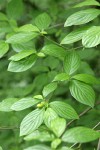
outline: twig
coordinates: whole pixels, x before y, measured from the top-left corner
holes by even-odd
[[[83,47],[82,45],[77,47],[71,49],[71,50],[75,50]]]
[[[19,127],[0,127],[0,130],[15,130],[19,129]]]
[[[52,40],[47,37],[48,36],[43,35],[47,40],[59,46],[60,47],[61,47],[67,50],[67,51],[69,50],[65,47],[61,45],[55,41]]]
[[[99,138],[98,147],[97,145],[97,150],[100,150],[100,140]]]
[[[98,122],[93,128],[93,129],[97,128],[100,124],[100,122]]]
[[[62,47],[62,48],[67,50],[68,51],[75,50],[83,47],[84,46],[80,46],[78,47],[72,48],[69,50],[69,48],[64,47],[66,46],[63,46],[57,42],[52,40],[53,39],[48,38],[47,36],[43,35],[47,40],[55,44],[60,47]]]
[[[86,109],[81,113],[80,112],[79,117],[83,116],[85,114],[93,108],[90,107]],[[76,120],[77,119],[73,120],[68,123],[67,124],[66,128],[72,124],[72,123],[76,121]]]
[[[58,23],[60,24],[56,24],[54,25],[49,27],[47,30],[58,27],[64,25],[64,23]]]
[[[93,108],[89,107],[88,108],[83,111],[83,112],[79,114],[79,117],[81,117],[91,110]],[[71,121],[68,123],[67,124],[66,128],[71,125],[74,121],[76,121],[76,119]],[[100,101],[99,101],[94,105],[96,106],[100,104]]]

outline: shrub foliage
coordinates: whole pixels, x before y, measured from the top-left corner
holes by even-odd
[[[99,50],[100,38],[100,28],[99,24],[100,14],[100,5],[98,1],[94,0],[75,1],[71,0],[53,0],[5,0],[0,2],[0,59],[1,57],[0,66],[0,94],[1,98],[0,107],[0,143],[1,147],[0,150],[68,150],[100,150],[100,142],[98,142],[100,137],[100,124],[99,120],[100,114],[99,104],[100,80],[99,76],[100,72],[99,58],[100,54]]]

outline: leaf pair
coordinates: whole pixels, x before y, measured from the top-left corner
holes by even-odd
[[[38,99],[30,97],[25,97],[27,98],[23,98],[19,100],[18,98],[9,98],[5,99],[1,102],[0,103],[0,111],[9,112],[13,110],[18,111],[20,111],[28,108],[35,105],[36,104],[42,101],[41,100],[41,99],[38,98]]]
[[[39,35],[39,29],[42,30],[46,29],[50,24],[51,20],[49,16],[47,15],[49,14],[44,13],[40,15],[35,19],[35,22],[36,26],[32,25],[33,24],[28,24],[21,27],[14,29],[18,32],[20,32],[9,37],[6,41],[8,43],[14,44],[19,43],[23,43],[27,42],[31,40]]]
[[[25,71],[33,66],[36,60],[36,56],[37,55],[33,54],[37,52],[33,49],[34,50],[24,50],[15,55],[11,57],[10,56],[10,60],[12,60],[9,65],[8,67],[8,71],[15,72],[20,72]],[[3,50],[3,54],[2,55],[8,51],[8,47],[9,48],[7,43],[9,43],[14,44],[12,45],[13,47],[15,43],[16,44],[21,44],[29,41],[34,38],[39,34],[35,32],[29,32],[27,31],[26,33],[26,31],[28,27],[28,24],[27,26],[21,27],[18,29],[25,32],[18,33],[11,36],[7,39],[5,45],[4,44],[0,45],[3,46],[3,45],[6,46],[2,48],[2,46],[1,49],[1,53]],[[33,29],[37,31],[37,28],[33,27],[35,26],[29,25],[30,29],[28,29],[33,31]]]
[[[98,26],[94,26],[92,27],[85,27],[85,28],[83,27],[72,32],[65,37],[61,42],[61,44],[68,44],[73,43],[82,39],[82,42],[83,46],[88,47],[86,48],[93,47],[97,46],[100,42],[100,27]],[[72,15],[68,17],[67,21],[66,21],[64,26],[67,27],[65,26],[79,25],[87,23],[91,21],[97,17],[99,14],[100,16],[100,10],[96,9],[89,9],[81,11],[75,13]]]
[[[53,82],[44,87],[43,92],[44,97],[46,97],[47,96],[57,88],[57,84],[56,81],[62,81],[67,80],[67,81],[70,80],[70,84],[69,88],[72,96],[78,101],[86,105],[88,105],[92,107],[94,106],[95,99],[95,95],[94,91],[90,85],[87,84],[100,84],[100,81],[99,81],[94,77],[92,75],[86,74],[78,74],[71,77],[71,75],[75,72],[76,72],[80,65],[81,61],[79,55],[78,56],[77,52],[73,51],[68,53],[67,53],[64,60],[64,69],[66,73],[63,73],[56,75],[53,81],[54,81],[56,82]]]
[[[45,110],[44,118],[44,122],[48,128],[49,128],[54,132],[57,137],[60,137],[64,131],[66,127],[66,120],[64,119],[77,119],[79,118],[75,110],[68,104],[64,102],[59,101],[56,101],[52,102],[49,104],[50,108],[47,108],[46,112]],[[61,117],[63,118],[60,118]]]
[[[47,109],[44,114],[44,122],[45,124],[49,129],[53,131],[53,133],[57,136],[55,137],[60,137],[61,135],[64,131],[66,127],[66,120],[63,118],[58,117],[57,113],[51,108],[47,108]]]
[[[31,133],[37,129],[38,129],[38,128],[43,122],[44,120],[44,122],[46,125],[46,126],[50,128],[51,126],[51,121],[56,118],[57,118],[57,114],[50,108],[49,107],[45,113],[45,109],[43,108],[41,109],[37,109],[33,111],[26,116],[21,123],[20,128],[20,136],[26,135]],[[56,124],[55,123],[52,123],[52,126],[58,127],[54,125]],[[58,135],[58,131],[59,130],[55,131]]]
[[[72,74],[79,68],[80,64],[80,58],[78,54],[76,53],[78,52],[73,51],[68,53],[67,53],[64,60],[64,69],[66,73],[62,73],[57,75],[54,79],[53,81],[69,80],[70,79],[70,75]],[[44,87],[43,92],[44,97],[46,97],[47,96],[57,88],[57,82],[53,82]],[[59,51],[58,52],[59,54]]]
[[[49,26],[50,22],[50,17],[45,13],[41,15],[40,15],[36,18],[35,22],[37,26],[37,27],[32,25],[32,24],[25,25],[21,27],[16,29],[17,32],[21,32],[16,34],[15,34],[11,36],[7,39],[5,44],[8,45],[7,43],[10,43],[14,45],[15,44],[21,44],[29,41],[38,36],[39,29],[44,30],[42,29],[46,29]],[[20,72],[25,71],[33,66],[36,60],[36,56],[34,55],[32,56],[31,54],[35,52],[33,49],[33,51],[31,50],[27,50],[25,51],[26,50],[22,51],[18,54],[15,54],[17,55],[11,57],[10,60],[12,60],[10,64],[9,63],[8,71],[15,72]],[[5,48],[5,52],[3,47],[3,51],[1,55],[1,56],[5,54],[8,50],[9,49]],[[31,57],[28,57],[29,56]],[[29,58],[26,58],[27,57]],[[24,58],[26,59],[23,59]]]
[[[82,43],[84,47],[85,46],[87,48],[93,47],[97,46],[100,42],[100,27],[98,26],[94,26],[92,27],[87,27],[83,28],[83,27],[71,32],[71,33],[68,34],[61,42],[61,44],[70,44],[78,41],[82,39]]]
[[[87,83],[96,82],[96,79],[95,78],[90,76],[90,75],[85,76],[83,75],[77,75],[71,78],[77,79],[75,80],[77,81],[71,81],[70,85],[69,89],[70,88],[71,95],[78,101],[84,104],[88,105],[92,107],[94,106],[95,96],[95,94],[92,88],[90,88],[92,87],[84,83],[81,83],[83,82],[85,81]],[[74,51],[66,55],[64,63],[64,68],[66,73],[70,75],[72,74],[79,68],[80,64],[80,58],[76,52]],[[78,81],[77,80],[81,80],[79,81]],[[80,81],[83,81],[81,82]]]
[[[23,120],[20,127],[20,135],[23,136],[21,135],[26,135],[32,132],[38,128],[43,122],[44,120],[45,125],[53,131],[56,135],[57,136],[59,137],[61,135],[65,128],[66,124],[66,123],[65,119],[70,119],[78,119],[78,116],[75,110],[69,105],[63,102],[59,102],[55,101],[56,102],[51,102],[50,105],[51,108],[47,108],[46,112],[44,108],[40,109],[37,109],[28,114]],[[27,108],[39,102],[38,100],[33,101],[30,99],[23,99],[19,101],[14,104],[13,104],[11,108],[14,110],[19,111]],[[61,125],[58,129],[58,124],[60,119]],[[60,118],[59,117],[59,116],[64,118],[66,118],[64,119]],[[63,126],[63,128],[60,127]]]
[[[37,56],[35,54],[28,54],[26,55],[31,55],[23,59],[21,58],[25,56],[21,55],[23,56],[19,56],[16,58],[15,56],[15,60],[17,61],[11,61],[8,67],[8,71],[15,72],[22,72],[27,70],[33,66],[35,64]],[[14,59],[14,57],[10,58],[13,59]],[[20,59],[22,60],[17,60]],[[32,52],[34,53],[34,51]]]
[[[37,109],[32,112],[26,116],[23,120],[21,124],[20,131],[20,135],[24,135],[29,134],[38,128],[43,122],[43,117],[44,119],[44,121],[47,126],[53,130],[53,131],[58,137],[61,136],[61,135],[65,129],[66,121],[63,119],[57,118],[56,113],[55,115],[53,111],[51,111],[53,110],[49,108],[47,111],[49,111],[46,115],[44,109]],[[95,140],[100,137],[100,133],[91,129],[83,127],[76,127],[66,131],[62,137],[62,139],[64,142],[73,143],[84,143],[89,142]],[[47,115],[44,117],[42,116]]]

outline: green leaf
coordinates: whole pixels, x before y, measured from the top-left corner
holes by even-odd
[[[22,15],[24,10],[24,6],[22,0],[16,0],[18,1],[14,0],[12,0],[8,3],[7,8],[7,14],[10,19],[20,19]]]
[[[74,79],[90,84],[100,84],[100,81],[93,76],[89,74],[78,74],[74,76],[71,78]]]
[[[54,135],[55,134],[52,134],[48,131],[44,129],[42,130],[44,131],[42,131],[38,129],[39,130],[36,130],[30,134],[25,137],[24,136],[24,140],[29,141],[33,140],[37,140],[41,142],[45,142],[49,141],[49,142],[53,140],[55,138]]]
[[[15,98],[6,98],[8,99],[4,99],[1,103],[0,101],[0,111],[8,112],[12,111],[11,108],[11,106],[19,99]]]
[[[12,61],[10,62],[8,67],[8,71],[13,72],[22,72],[27,70],[33,66],[35,64],[36,60],[36,55],[32,55],[30,56],[25,58],[19,61]]]
[[[25,25],[24,25],[18,28],[17,31],[18,32],[39,32],[39,29],[35,26],[31,24],[27,24]]]
[[[20,136],[26,135],[31,133],[35,130],[43,123],[43,119],[44,113],[45,112],[44,108],[42,109],[37,109],[28,114],[22,121],[20,127]]]
[[[52,149],[47,146],[40,144],[42,145],[39,144],[37,145],[35,145],[25,149],[23,150],[50,150]]]
[[[44,117],[44,121],[45,125],[49,128],[51,128],[51,121],[56,118],[58,117],[58,116],[54,110],[50,108],[46,108],[48,109],[45,111]]]
[[[80,72],[84,74],[89,74],[94,75],[94,72],[91,67],[87,62],[82,61],[80,66],[78,70]]]
[[[99,2],[98,2],[95,0],[86,0],[82,2],[81,2],[73,7],[81,7],[93,5],[92,6],[94,5],[95,6],[100,6]]]
[[[13,35],[6,40],[7,43],[11,43],[14,44],[19,43],[23,43],[27,42],[31,40],[37,36],[38,36],[38,33],[34,32],[24,32],[22,33],[18,33]]]
[[[82,42],[83,46],[85,46],[87,48],[94,47],[98,45],[99,43],[100,45],[100,26],[95,26],[91,27],[91,28],[86,31],[88,32],[85,32],[82,38]]]
[[[0,150],[3,150],[1,146],[0,145]]]
[[[15,61],[19,61],[20,60],[33,54],[34,53],[36,53],[36,50],[24,50],[10,57],[9,60]]]
[[[50,57],[46,57],[43,62],[43,65],[47,66],[52,70],[56,69],[59,65],[59,60],[57,58],[49,56]]]
[[[75,13],[70,16],[69,16],[64,25],[66,28],[66,26],[79,25],[87,23],[91,21],[97,17],[100,13],[100,10],[92,8],[90,9],[79,11]]]
[[[44,87],[42,93],[43,91],[43,96],[45,97],[49,95],[51,93],[56,90],[57,86],[57,84],[58,83],[54,82],[49,84]]]
[[[77,113],[76,112],[73,108],[71,108],[73,107],[68,104],[64,102],[59,101],[56,101],[52,102],[49,104],[52,109],[61,117],[67,119],[78,119],[79,118]]]
[[[78,29],[74,31],[73,31],[66,36],[61,42],[61,44],[70,44],[78,41],[81,40],[84,34],[88,28],[89,27],[82,27]]]
[[[66,55],[64,61],[64,69],[67,74],[71,75],[72,74],[76,71],[77,71],[78,67],[79,69],[80,63],[80,58],[77,52],[73,51],[72,51],[67,54]]]
[[[64,59],[66,53],[64,49],[63,48],[53,44],[48,44],[50,45],[46,45],[42,48],[41,52],[43,52],[45,54],[56,57],[62,60]]]
[[[95,99],[95,95],[94,91],[91,86],[88,85],[79,81],[75,81],[75,80],[71,82],[70,86],[70,90],[71,94],[75,99],[81,103],[86,104],[84,105],[88,105],[92,107],[94,106]]]
[[[2,32],[3,37],[5,32],[6,33],[12,32],[11,26],[10,26],[8,22],[2,21],[0,21],[0,35]]]
[[[94,59],[98,56],[99,52],[98,50],[95,50],[95,48],[90,49],[88,48],[83,48],[83,51],[81,48],[78,52],[78,54],[79,54],[81,59],[84,60],[88,60],[89,61]]]
[[[42,100],[34,100],[36,99],[29,97],[25,97],[27,98],[23,98],[16,102],[11,106],[11,109],[16,111],[20,111],[30,107],[33,106],[41,101]]]
[[[57,145],[60,145],[62,141],[60,141],[62,140],[58,138],[54,140],[53,140],[51,144],[51,148],[54,149],[55,149],[59,146]]]
[[[53,119],[51,122],[51,130],[54,132],[57,137],[60,137],[64,131],[66,127],[66,120],[62,118],[56,117],[58,118]]]
[[[12,47],[15,52],[19,52],[23,50],[31,50],[35,49],[33,41],[32,40],[25,43],[21,43],[11,44]]]
[[[51,22],[51,19],[47,13],[42,13],[44,14],[40,14],[40,15],[36,17],[35,22],[36,26],[41,30],[47,29],[49,26]]]
[[[0,21],[7,21],[8,19],[6,15],[0,12]]]
[[[42,100],[43,100],[43,96],[41,95],[35,95],[33,98],[39,100],[37,99]]]
[[[53,81],[65,81],[70,79],[70,76],[68,74],[64,73],[59,73],[61,74],[57,74],[55,77]]]
[[[66,131],[62,138],[62,139],[64,142],[73,143],[84,143],[96,140],[97,139],[100,137],[100,133],[92,129],[84,127],[74,127],[76,128],[72,128]]]
[[[0,43],[0,58],[4,56],[4,54],[6,54],[7,53],[9,49],[9,45],[6,43],[4,42],[6,41],[1,40]]]

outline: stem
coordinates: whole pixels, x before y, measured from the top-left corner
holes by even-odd
[[[88,108],[84,110],[84,111],[79,114],[79,117],[81,117],[91,110],[92,109],[94,108],[88,107]],[[74,121],[75,121],[77,120],[73,120],[68,123],[67,124],[66,128],[70,126]],[[100,105],[100,101],[98,101],[95,105],[95,106]]]
[[[64,25],[64,23],[58,23],[60,24],[56,24],[54,25],[49,27],[47,30],[54,28],[59,27]]]
[[[19,127],[0,127],[0,130],[14,130],[19,129]]]
[[[98,142],[97,150],[100,150],[100,138]]]
[[[69,48],[64,47],[66,46],[63,46],[57,42],[52,40],[46,36],[45,35],[41,35],[43,36],[49,41],[57,45],[57,46],[62,47],[62,48],[67,50],[68,51],[75,50],[83,47],[84,46],[75,47],[77,48],[72,48],[69,50]]]
[[[98,122],[93,128],[93,129],[97,128],[100,124],[100,122]]]
[[[61,45],[55,41],[52,40],[47,37],[48,36],[43,35],[47,40],[55,44],[60,47],[65,48],[63,49],[69,50],[67,48]]]

